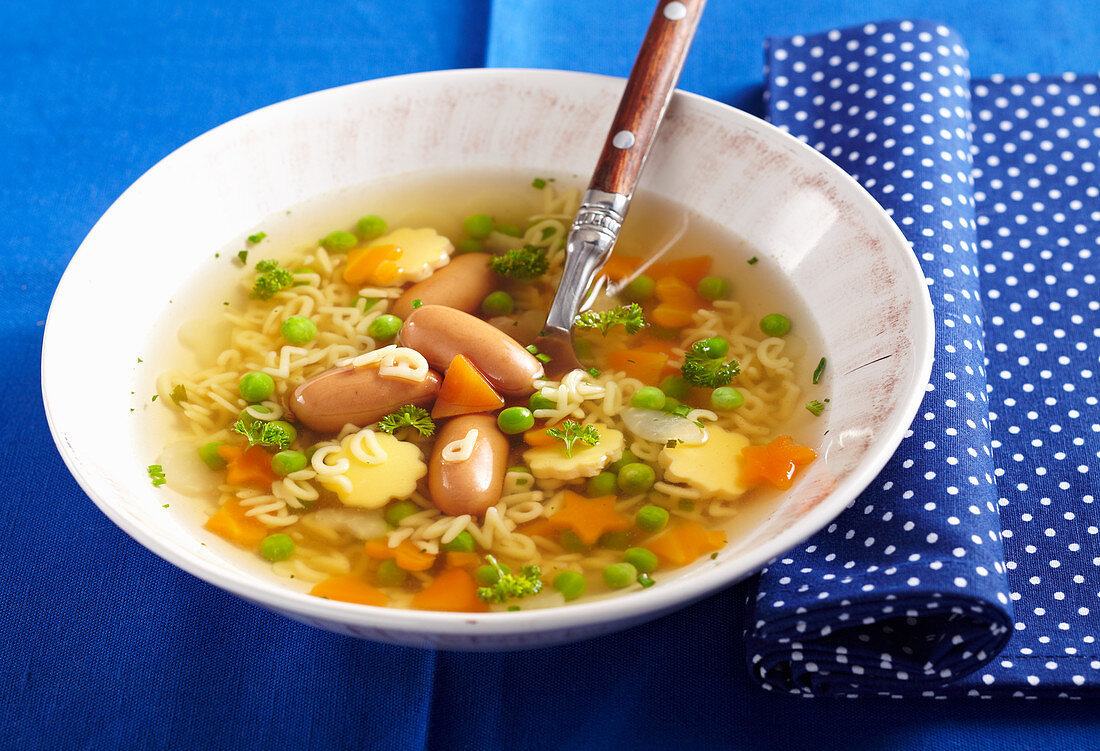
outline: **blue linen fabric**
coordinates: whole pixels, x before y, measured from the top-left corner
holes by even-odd
[[[879,478],[824,532],[769,566],[760,578],[749,641],[750,667],[765,686],[802,694],[901,695],[1084,693],[1100,690],[1100,667],[1094,645],[1100,560],[1089,463],[1095,464],[1096,400],[1091,390],[1097,331],[1084,323],[1096,308],[1094,245],[1100,216],[1095,210],[1096,79],[979,84],[972,107],[967,50],[956,33],[937,23],[901,21],[770,41],[767,108],[772,121],[832,157],[878,198],[906,234],[924,270],[937,321],[936,357],[926,398],[906,438]],[[1022,253],[1029,259],[1018,269],[1009,263]]]

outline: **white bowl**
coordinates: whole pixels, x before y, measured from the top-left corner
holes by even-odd
[[[833,382],[830,405],[818,424],[830,433],[817,448],[823,458],[810,466],[770,516],[719,555],[676,576],[674,584],[614,598],[553,609],[508,613],[456,614],[367,607],[316,598],[289,588],[253,564],[252,557],[216,543],[178,503],[165,510],[165,490],[152,488],[145,468],[156,452],[143,444],[139,423],[153,376],[138,364],[155,319],[213,251],[273,214],[319,195],[379,177],[433,168],[521,168],[533,175],[542,170],[589,175],[624,84],[620,79],[556,71],[466,70],[402,76],[317,92],[250,113],[193,140],[155,165],[114,203],[83,242],[58,286],[45,331],[42,374],[45,407],[58,449],[81,486],[107,516],[147,548],[193,574],[254,603],[318,627],[378,641],[453,649],[495,650],[549,645],[590,637],[654,618],[740,580],[826,525],[872,480],[896,448],[917,411],[930,372],[934,329],[924,278],[905,239],[876,202],[840,169],[810,148],[764,122],[711,100],[679,92],[675,95],[643,176],[642,187],[733,228],[784,274],[817,318]],[[103,320],[112,321],[108,335],[100,335]],[[89,311],[95,311],[96,329],[89,327]]]

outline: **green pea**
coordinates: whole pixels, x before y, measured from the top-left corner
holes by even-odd
[[[640,275],[627,284],[619,293],[619,297],[630,302],[642,302],[652,297],[655,291],[655,280],[651,277],[647,275]]]
[[[243,375],[239,382],[239,392],[242,398],[249,402],[260,402],[266,400],[273,394],[275,387],[274,379],[266,373],[254,371]]]
[[[386,507],[383,515],[386,522],[396,528],[402,520],[420,511],[420,507],[412,501],[407,499],[404,499],[393,502]]]
[[[521,433],[534,427],[534,418],[531,412],[528,408],[516,406],[504,409],[499,413],[497,421],[502,432],[511,435]]]
[[[462,238],[455,245],[457,254],[462,254],[478,252],[482,252],[484,248],[482,241],[474,238]]]
[[[701,279],[697,286],[697,291],[699,295],[705,299],[712,301],[727,298],[730,291],[730,284],[728,280],[718,277],[706,277]]]
[[[494,567],[486,564],[478,567],[474,572],[475,579],[481,586],[491,586],[499,580],[500,575]],[[501,563],[500,568],[505,574],[510,573],[510,567],[505,564]]]
[[[660,410],[664,408],[666,397],[665,393],[659,388],[651,386],[645,386],[638,390],[631,398],[631,406],[644,409]]]
[[[663,411],[667,413],[674,413],[681,405],[680,400],[670,396],[666,398],[663,408]]]
[[[663,529],[668,522],[669,518],[669,512],[660,506],[648,505],[639,509],[635,516],[635,524],[644,531],[650,533],[655,533]]]
[[[586,491],[589,497],[602,497],[616,493],[616,485],[617,479],[615,474],[611,472],[602,472],[588,479],[587,484]]]
[[[639,573],[646,574],[652,573],[657,567],[658,561],[656,555],[647,549],[640,547],[632,547],[624,551],[623,560],[627,563],[631,564]]]
[[[618,473],[622,468],[628,464],[634,463],[638,461],[638,457],[634,453],[629,450],[624,450],[619,460],[614,462],[607,467],[608,471]]]
[[[669,376],[660,381],[660,389],[667,395],[682,401],[690,394],[690,384],[681,376]]]
[[[407,573],[397,565],[395,561],[391,559],[387,559],[380,563],[376,573],[378,584],[384,587],[397,587],[403,585],[407,577]]]
[[[470,532],[464,530],[449,542],[443,544],[443,550],[450,552],[474,552],[476,548],[476,542]]]
[[[728,353],[729,347],[729,341],[721,337],[712,337],[696,343],[706,356],[712,359],[718,359],[723,357]]]
[[[760,322],[760,329],[769,336],[776,337],[785,335],[790,329],[791,324],[788,318],[782,314],[774,313],[763,317]]]
[[[399,317],[388,314],[384,314],[379,316],[372,321],[368,327],[368,335],[378,341],[389,341],[396,337],[402,326],[403,320]]]
[[[559,536],[559,542],[566,551],[571,552],[587,552],[590,548],[573,530],[567,529],[561,532]]]
[[[522,231],[518,225],[509,223],[502,224],[498,224],[495,228],[496,231],[503,234],[514,237],[522,237]]]
[[[280,328],[280,332],[285,341],[292,345],[300,345],[305,344],[313,340],[318,332],[316,324],[309,318],[302,316],[292,316],[284,320]]]
[[[633,565],[626,562],[608,565],[604,568],[602,573],[605,584],[610,588],[615,589],[626,587],[635,581],[638,573]]]
[[[387,224],[384,219],[376,215],[366,215],[359,219],[356,226],[356,231],[361,239],[368,240],[374,239],[385,234],[387,230]]]
[[[312,462],[313,456],[321,446],[315,444],[310,446],[306,448],[304,453],[308,462]]]
[[[288,535],[281,533],[276,533],[266,537],[261,541],[260,548],[261,555],[269,561],[274,562],[286,560],[293,555],[295,548],[294,542]]]
[[[712,391],[710,399],[712,407],[720,411],[728,411],[736,409],[742,406],[745,400],[743,395],[738,389],[727,386],[717,388]]]
[[[528,407],[532,412],[541,409],[555,409],[557,406],[557,402],[544,396],[539,392],[535,392],[529,399]]]
[[[212,470],[218,470],[224,468],[228,462],[218,453],[218,448],[226,444],[220,441],[211,441],[198,448],[198,454],[201,460]]]
[[[482,240],[488,237],[494,229],[494,223],[492,218],[484,214],[474,214],[469,216],[463,221],[462,228],[465,234],[472,238]]]
[[[345,231],[335,231],[324,237],[320,244],[328,251],[339,253],[346,252],[355,247],[358,243],[358,239],[353,233]]]
[[[623,550],[627,549],[630,543],[629,533],[624,530],[619,530],[615,531],[610,531],[605,533],[598,538],[597,545],[602,548],[614,550]]]
[[[304,453],[293,450],[282,450],[273,455],[271,459],[271,466],[273,471],[280,476],[285,476],[306,468],[308,461]]]
[[[570,601],[578,598],[584,593],[587,587],[587,581],[583,574],[575,571],[567,570],[558,574],[553,581],[553,585],[554,589],[561,593],[566,601]]]
[[[643,493],[653,486],[656,479],[656,473],[649,465],[639,462],[635,462],[622,467],[618,473],[617,484],[624,493],[633,494]]]
[[[506,292],[498,290],[485,297],[481,304],[481,311],[487,316],[501,316],[510,314],[514,309],[514,302],[512,296]]]

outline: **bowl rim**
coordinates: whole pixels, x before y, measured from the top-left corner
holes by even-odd
[[[241,598],[298,619],[315,619],[414,635],[476,636],[483,638],[521,634],[535,634],[601,624],[613,631],[616,623],[636,623],[685,606],[752,575],[772,561],[820,531],[872,482],[899,446],[916,415],[925,394],[932,367],[935,333],[933,310],[923,271],[903,234],[870,193],[832,161],[802,141],[768,122],[718,101],[677,88],[675,98],[712,111],[740,126],[766,130],[835,181],[844,184],[876,208],[872,214],[883,236],[905,249],[904,262],[920,290],[913,309],[913,358],[918,370],[912,374],[912,385],[889,420],[881,428],[863,460],[816,505],[782,532],[738,556],[736,564],[718,565],[669,587],[658,587],[630,594],[560,607],[512,612],[435,612],[354,604],[315,597],[232,569],[222,568],[151,532],[138,521],[114,507],[96,478],[89,476],[71,444],[63,438],[64,417],[55,414],[51,406],[48,371],[60,338],[58,300],[73,282],[72,263],[110,215],[148,178],[203,145],[315,98],[333,96],[336,92],[441,79],[489,78],[522,86],[543,82],[560,87],[611,83],[625,85],[624,78],[584,72],[520,68],[468,68],[412,73],[373,79],[320,90],[277,102],[239,116],[198,135],[169,153],[146,171],[115,200],[82,241],[55,289],[43,334],[41,369],[42,398],[49,428],[60,455],[82,489],[108,518],[144,547],[175,566]]]

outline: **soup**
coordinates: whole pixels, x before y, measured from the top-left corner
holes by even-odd
[[[237,264],[240,284],[234,298],[209,302],[210,313],[180,328],[192,356],[157,379],[158,402],[172,417],[177,435],[149,470],[154,482],[195,498],[203,508],[206,529],[268,563],[273,572],[321,597],[370,605],[453,611],[515,610],[551,606],[657,587],[685,566],[719,555],[737,528],[760,518],[816,454],[803,442],[826,401],[807,400],[805,389],[820,389],[825,359],[807,353],[813,325],[769,269],[735,238],[672,205],[640,198],[586,308],[577,318],[576,349],[585,367],[554,378],[546,375],[547,358],[534,344],[562,268],[565,239],[581,193],[562,178],[491,178],[410,178],[371,197],[371,214],[358,215],[364,196],[337,197],[326,211],[292,211],[261,228],[218,264]],[[321,241],[304,241],[299,225],[315,230],[322,214],[328,224]]]

